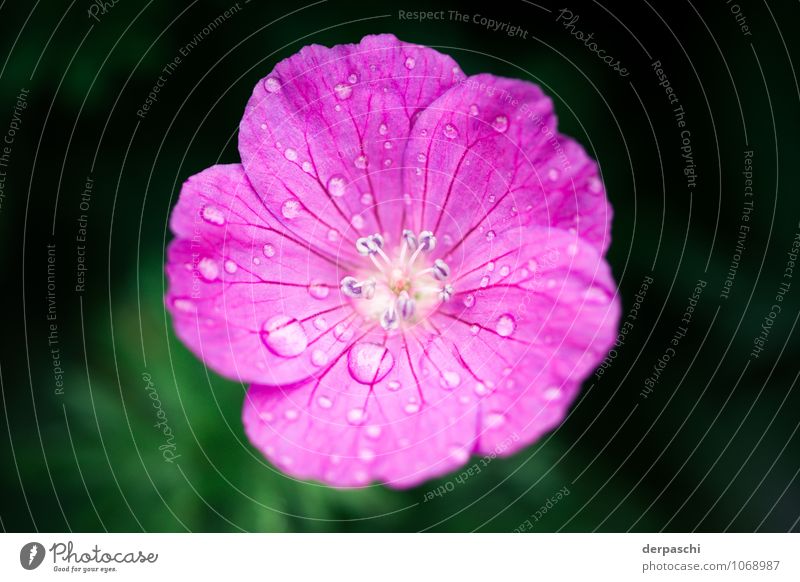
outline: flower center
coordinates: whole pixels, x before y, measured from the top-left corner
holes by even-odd
[[[369,258],[372,264],[357,276],[344,276],[340,283],[342,293],[356,300],[354,304],[359,313],[368,319],[377,320],[386,331],[398,329],[402,325],[413,325],[434,311],[439,304],[452,298],[454,291],[452,284],[446,283],[450,275],[450,268],[443,260],[437,259],[431,263],[424,258],[435,248],[436,238],[431,231],[421,231],[418,236],[409,230],[403,230],[402,242],[395,259],[390,258],[384,250],[384,238],[378,233],[357,239],[355,247],[360,254]]]

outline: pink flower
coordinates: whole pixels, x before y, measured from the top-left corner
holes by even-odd
[[[508,455],[533,442],[562,421],[581,384],[611,346],[620,316],[615,284],[603,256],[609,243],[611,212],[596,165],[577,142],[557,133],[552,101],[533,83],[485,74],[466,77],[451,58],[426,47],[404,43],[390,35],[366,36],[358,45],[309,46],[279,64],[255,88],[240,125],[239,148],[243,164],[216,165],[187,180],[170,223],[176,238],[169,247],[167,304],[179,336],[213,371],[250,385],[242,418],[249,440],[276,466],[294,476],[341,486],[359,486],[376,481],[404,488],[459,468],[473,455]]]

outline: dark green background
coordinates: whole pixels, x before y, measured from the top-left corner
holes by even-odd
[[[800,219],[798,140],[800,95],[791,61],[800,62],[795,28],[800,12],[796,3],[739,1],[753,35],[743,36],[725,1],[539,3],[553,13],[521,1],[436,5],[511,22],[528,30],[528,39],[511,38],[468,22],[400,22],[397,10],[434,9],[432,3],[349,3],[331,0],[294,13],[302,4],[240,1],[241,10],[200,43],[172,75],[146,120],[135,115],[162,69],[199,31],[234,2],[120,1],[95,21],[87,17],[90,1],[68,2],[0,2],[0,133],[6,132],[19,89],[30,89],[29,105],[13,146],[0,217],[2,312],[0,450],[0,517],[4,530],[216,531],[220,530],[305,531],[514,530],[563,486],[571,492],[536,522],[533,531],[781,530],[798,529],[800,468],[797,325],[800,270],[789,289],[760,358],[750,358],[752,342],[773,302]],[[280,60],[310,43],[349,43],[375,32],[392,32],[405,40],[430,45],[452,55],[467,73],[487,72],[537,81],[554,97],[562,131],[579,139],[599,161],[616,215],[610,258],[627,311],[645,275],[655,278],[637,324],[602,380],[589,379],[568,421],[542,441],[511,458],[494,460],[477,475],[448,487],[455,475],[401,492],[377,486],[358,491],[340,491],[291,480],[266,464],[244,439],[239,415],[245,387],[215,376],[177,341],[163,308],[165,224],[183,179],[217,162],[237,162],[236,129],[253,86]],[[694,193],[685,189],[678,132],[650,63],[660,59],[687,113],[699,178]],[[754,150],[755,196],[750,230],[729,300],[719,296],[735,247],[743,200],[743,151]],[[643,383],[675,331],[697,279],[708,281],[688,333],[651,396],[641,398]],[[57,319],[65,382],[64,395],[56,394],[47,337],[47,244],[57,248]],[[564,5],[580,15],[579,25],[632,71],[623,80],[555,23],[555,11]],[[89,215],[87,290],[74,292],[79,199],[88,175],[95,180]],[[153,408],[141,378],[150,373],[176,437],[178,463],[163,462]],[[441,485],[453,491],[423,503],[424,493]]]

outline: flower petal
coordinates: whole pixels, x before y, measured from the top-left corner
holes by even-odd
[[[485,253],[476,251],[507,229],[523,225],[554,226],[564,230],[575,229],[581,237],[603,252],[609,244],[611,212],[596,165],[577,142],[557,133],[552,101],[535,84],[483,74],[470,77],[447,92],[423,112],[414,126],[406,153],[405,189],[411,196],[418,220],[415,228],[433,230],[442,242],[440,255],[449,257],[448,261],[470,269],[474,260],[481,260]]]
[[[620,306],[610,269],[595,247],[574,234],[556,229],[536,228],[514,230],[518,245],[498,245],[479,268],[459,274],[454,283],[458,291],[453,300],[442,307],[436,317],[443,335],[456,346],[460,357],[474,379],[476,389],[482,396],[477,449],[484,453],[508,454],[533,442],[561,421],[580,388],[581,383],[603,358],[612,344],[618,328]]]
[[[166,269],[170,285],[165,303],[173,316],[177,334],[196,355],[217,372],[232,379],[269,384],[286,384],[299,381],[319,372],[321,359],[338,356],[346,345],[336,339],[336,325],[342,330],[359,322],[339,293],[336,261],[305,242],[289,235],[268,215],[259,197],[252,188],[240,164],[214,166],[190,178],[183,186],[178,204],[172,214],[171,227],[177,238],[170,244]]]
[[[342,45],[331,48],[312,45],[278,64],[270,75],[257,84],[240,125],[239,150],[248,176],[274,217],[296,235],[336,254],[350,254],[356,237],[377,232],[398,238],[404,215],[402,165],[407,138],[418,113],[464,76],[452,59],[426,47],[401,42],[392,35],[367,36],[357,45]]]
[[[533,442],[562,419],[580,384],[612,343],[620,311],[609,269],[595,248],[575,235],[557,229],[538,229],[519,232],[525,243],[501,252],[512,268],[496,281],[482,286],[483,274],[478,271],[461,274],[455,283],[463,290],[433,317],[401,335],[388,336],[378,331],[352,337],[352,347],[315,379],[300,386],[276,389],[252,385],[245,404],[244,425],[251,442],[282,470],[297,477],[319,480],[336,486],[362,486],[374,480],[405,488],[462,466],[473,452],[504,455]]]

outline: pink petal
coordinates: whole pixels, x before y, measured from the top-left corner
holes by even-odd
[[[474,378],[476,391],[482,394],[477,449],[484,453],[509,454],[535,441],[544,433],[561,422],[585,378],[597,365],[612,345],[619,322],[620,306],[610,268],[592,245],[574,234],[555,229],[534,228],[513,230],[508,239],[519,239],[518,245],[498,243],[480,267],[459,274],[454,283],[458,291],[453,300],[442,307],[435,317],[442,334],[456,346],[460,357]]]
[[[404,488],[448,472],[466,463],[473,452],[507,454],[533,441],[561,420],[582,381],[612,342],[619,311],[609,270],[593,246],[573,235],[557,230],[538,229],[527,232],[525,244],[503,252],[515,269],[502,279],[481,289],[479,272],[466,272],[456,284],[464,290],[430,320],[398,336],[375,331],[353,337],[353,346],[330,364],[320,376],[301,385],[287,388],[250,387],[243,414],[245,429],[252,443],[283,471],[300,478],[317,480],[338,486],[362,486],[375,480]],[[475,296],[468,309],[463,303],[468,291]]]
[[[376,232],[398,238],[405,210],[402,183],[402,166],[406,142],[417,114],[463,76],[452,59],[426,47],[404,43],[391,35],[366,36],[358,45],[342,45],[328,48],[314,44],[278,64],[270,75],[256,85],[240,126],[239,149],[246,172],[271,213],[293,233],[337,255],[351,253],[355,237]]]
[[[407,148],[405,190],[411,195],[419,222],[413,226],[434,231],[442,242],[440,254],[455,266],[466,270],[485,257],[486,243],[504,235],[504,231],[524,225],[554,226],[566,230],[574,229],[584,239],[603,252],[609,244],[611,212],[596,165],[577,142],[557,133],[552,101],[535,84],[483,74],[470,77],[447,92],[423,112],[415,125]]]
[[[335,331],[337,324],[343,329],[357,322],[348,302],[343,302],[339,292],[336,262],[305,242],[290,236],[269,216],[245,175],[241,164],[214,166],[192,177],[185,183],[171,220],[171,227],[177,238],[170,244],[166,269],[170,285],[165,302],[173,316],[177,334],[197,356],[218,373],[236,380],[269,384],[285,384],[303,380],[321,370],[320,359],[339,355],[347,344],[337,340]]]

